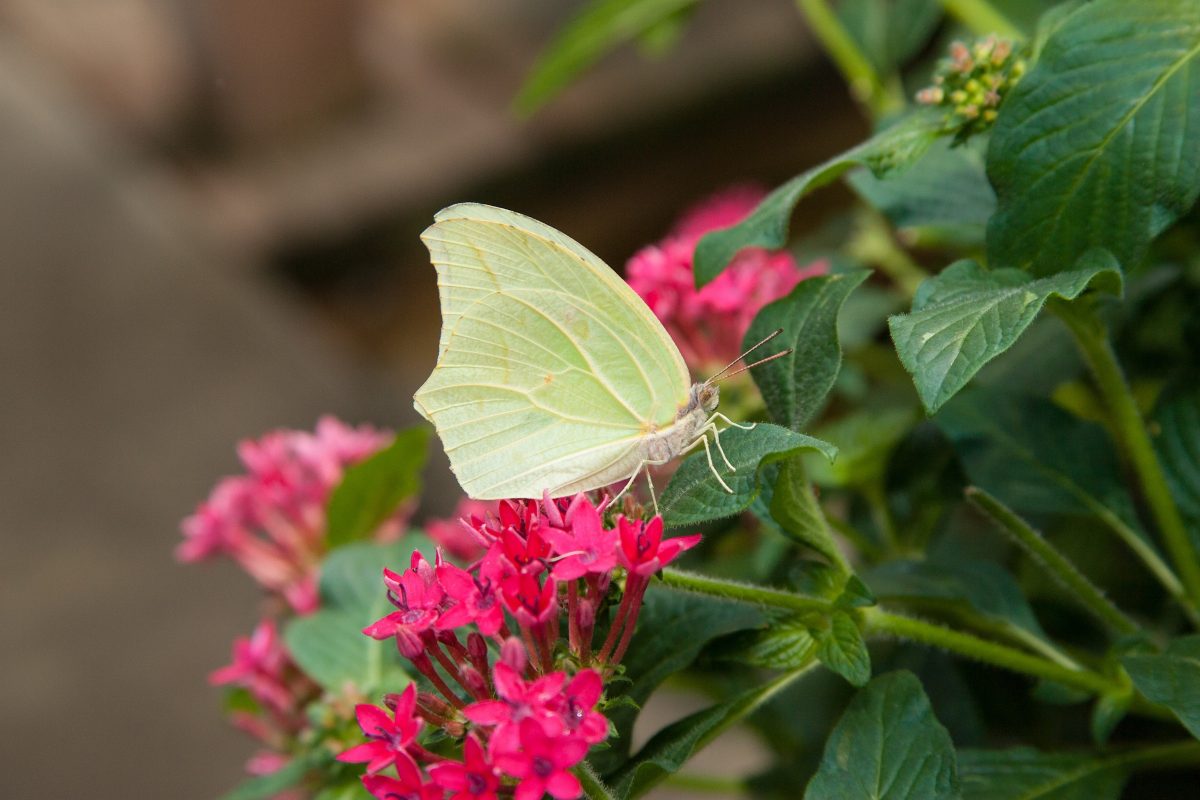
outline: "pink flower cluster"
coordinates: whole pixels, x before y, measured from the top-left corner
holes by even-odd
[[[345,468],[379,451],[390,442],[392,434],[366,426],[353,428],[328,415],[320,419],[315,431],[275,430],[256,440],[245,440],[238,445],[238,454],[248,473],[220,480],[208,498],[182,524],[184,540],[177,549],[177,558],[191,563],[224,554],[234,559],[265,588],[283,597],[297,613],[309,613],[317,608],[316,569],[325,550],[323,542],[326,528],[325,509],[330,495],[341,479]],[[382,537],[401,530],[399,518],[378,534]]]
[[[377,639],[395,638],[399,652],[432,684],[438,694],[409,689],[385,700],[392,714],[372,705],[358,705],[357,719],[368,741],[339,755],[341,761],[367,763],[364,785],[375,797],[435,799],[492,800],[511,791],[516,800],[536,800],[547,793],[558,800],[577,798],[583,791],[572,770],[608,733],[607,719],[597,710],[605,678],[612,675],[629,644],[651,576],[701,539],[698,535],[663,540],[661,516],[646,522],[618,515],[610,528],[604,524],[604,511],[581,493],[571,500],[501,501],[497,514],[463,521],[484,552],[467,570],[444,561],[439,552],[432,565],[417,551],[405,572],[383,571],[388,597],[397,610],[365,628],[364,633]],[[461,761],[429,752],[416,741],[425,722],[463,741]],[[613,578],[618,567],[624,571],[624,588],[600,648],[593,648],[597,621],[620,583]],[[564,607],[567,627],[565,648],[560,641]],[[395,777],[379,773],[394,765]]]
[[[307,727],[305,706],[319,695],[319,687],[300,671],[291,658],[273,620],[267,619],[259,624],[250,637],[240,637],[234,642],[231,663],[211,673],[208,680],[215,685],[232,685],[246,690],[260,708],[258,713],[247,710],[234,711],[231,716],[233,724],[273,749],[253,757],[248,768],[253,774],[264,774],[275,771],[287,761],[281,752],[287,749],[290,740]]]
[[[711,375],[740,355],[744,333],[761,307],[787,294],[799,281],[828,272],[828,264],[821,260],[800,268],[790,254],[751,247],[740,252],[717,278],[698,291],[694,285],[693,254],[702,235],[741,222],[766,194],[753,187],[735,187],[711,198],[684,213],[666,238],[637,252],[625,266],[628,282],[666,327],[695,375]]]

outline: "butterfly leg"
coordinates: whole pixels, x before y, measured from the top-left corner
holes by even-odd
[[[756,423],[746,424],[740,424],[732,420],[725,415],[718,412],[714,412],[709,419],[710,422],[718,419],[726,423],[731,426],[744,430],[752,430],[756,427]]]
[[[711,430],[713,435],[715,445],[722,459],[731,472],[736,472],[736,468],[731,463],[726,454],[720,441],[719,432],[716,428],[715,423],[710,422],[705,430]]]
[[[705,450],[706,456],[710,470],[722,487],[728,493],[733,494],[733,491],[724,480],[716,469],[712,458],[711,451],[706,434],[708,429],[703,429],[698,441],[702,442]],[[714,438],[717,438],[718,448],[721,448],[714,428]]]
[[[658,506],[654,488],[650,473],[648,467],[661,465],[669,462],[672,459],[642,459],[638,464],[633,473],[623,487],[609,502],[614,503],[628,491],[634,483],[639,475],[644,469],[653,506],[657,516],[658,510]]]

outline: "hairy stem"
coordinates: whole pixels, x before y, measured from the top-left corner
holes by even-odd
[[[975,34],[979,36],[994,34],[1008,39],[1021,40],[1025,38],[1025,34],[986,0],[939,0],[946,13],[961,22]]]
[[[663,583],[672,588],[758,605],[800,612],[818,611],[825,612],[832,610],[833,604],[825,599],[805,596],[786,591],[704,576],[667,567],[662,573]]]
[[[887,90],[871,63],[845,28],[826,0],[796,0],[796,5],[804,17],[810,30],[848,82],[852,95],[866,106],[875,118],[903,108],[903,98]]]
[[[1108,337],[1105,326],[1089,303],[1054,300],[1051,307],[1072,333],[1105,403],[1120,447],[1137,477],[1147,504],[1156,522],[1167,550],[1182,581],[1187,597],[1185,605],[1194,620],[1200,599],[1200,561],[1193,547],[1140,413]]]
[[[1072,593],[1082,606],[1102,622],[1120,634],[1132,634],[1139,631],[1140,627],[1114,604],[1065,557],[1039,533],[997,499],[985,491],[976,487],[968,487],[965,493],[970,502],[986,514],[1021,547],[1057,582]]]

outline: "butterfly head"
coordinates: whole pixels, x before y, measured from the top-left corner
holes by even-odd
[[[693,384],[689,393],[688,402],[680,408],[677,416],[681,418],[695,412],[700,408],[706,416],[715,410],[719,402],[719,386],[706,382]]]

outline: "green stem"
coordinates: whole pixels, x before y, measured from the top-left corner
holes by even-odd
[[[1121,634],[1133,634],[1140,630],[1139,626],[1118,608],[1064,556],[1039,533],[997,499],[985,491],[976,487],[968,487],[965,492],[969,501],[986,514],[1021,547],[1026,550],[1043,569],[1062,586],[1074,594],[1077,600],[1099,620]]]
[[[875,69],[825,0],[796,0],[796,5],[805,18],[809,28],[848,82],[852,95],[867,106],[875,118],[903,108],[903,98],[887,91]]]
[[[611,791],[602,781],[588,762],[584,760],[573,771],[583,787],[584,795],[590,800],[614,800],[614,796]]]
[[[913,260],[905,250],[898,245],[889,224],[882,214],[872,209],[863,209],[858,216],[856,229],[848,247],[849,254],[866,264],[873,265],[886,275],[911,299],[923,281],[930,277],[929,273]]]
[[[1104,326],[1092,306],[1085,301],[1069,302],[1055,299],[1051,307],[1056,315],[1066,324],[1090,369],[1098,389],[1105,402],[1118,443],[1138,478],[1146,501],[1155,519],[1167,550],[1182,581],[1188,600],[1189,614],[1194,616],[1200,600],[1200,565],[1152,444],[1143,419],[1124,376]]]
[[[1011,40],[1023,40],[1026,35],[986,0],[939,0],[947,13],[962,23],[979,37],[994,34]]]
[[[773,589],[722,579],[713,578],[666,567],[661,574],[664,584],[672,588],[753,604],[800,612],[828,612],[834,607],[830,601],[820,598],[809,597],[782,590]]]
[[[714,776],[699,775],[683,773],[674,773],[665,779],[664,783],[673,788],[682,790],[689,793],[717,794],[728,795],[743,795],[748,793],[746,784],[743,780]]]
[[[938,625],[913,618],[884,611],[876,607],[863,610],[867,630],[873,633],[896,636],[938,647],[957,654],[1035,677],[1049,680],[1096,694],[1115,694],[1125,690],[1122,685],[1099,674],[1085,669],[1070,669],[1043,658]]]

